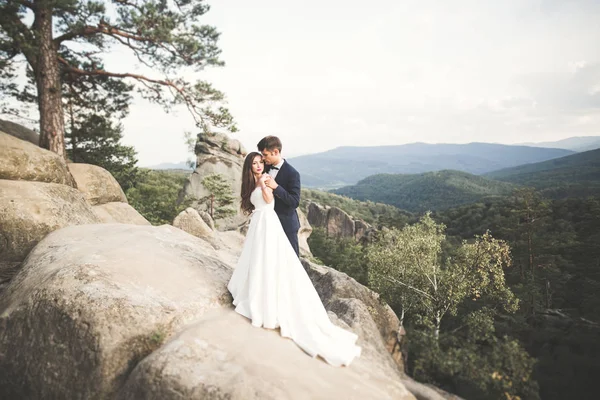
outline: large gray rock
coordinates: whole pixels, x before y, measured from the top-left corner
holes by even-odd
[[[62,157],[58,156],[57,154],[41,148],[27,141],[22,140],[1,131],[0,132],[0,179],[11,180],[21,180],[63,184],[75,187],[75,182],[68,170],[67,165]]]
[[[196,168],[185,183],[180,198],[180,202],[184,197],[193,198],[193,207],[200,211],[206,210],[208,206],[206,201],[199,201],[208,196],[209,192],[202,184],[202,180],[207,176],[213,174],[221,174],[231,185],[233,194],[236,201],[232,207],[238,211],[241,186],[241,172],[246,153],[239,141],[229,138],[226,134],[216,133],[211,135],[203,134],[198,137],[195,151],[197,156]],[[244,218],[239,212],[235,216],[216,221],[218,229],[223,230],[234,229],[243,222]]]
[[[205,242],[170,226],[157,227],[119,224],[98,224],[64,228],[49,235],[31,252],[21,271],[12,281],[0,298],[0,398],[50,398],[93,399],[113,398],[131,371],[139,361],[158,348],[185,324],[199,317],[212,308],[229,306],[231,299],[225,286],[231,274],[230,268],[221,262],[218,254]]]
[[[394,363],[398,371],[404,372],[404,364],[401,349],[399,345],[405,332],[401,329],[397,316],[389,306],[381,300],[378,294],[365,287],[349,276],[332,268],[316,264],[302,258],[302,263],[326,308],[335,312],[343,317],[350,315],[359,315],[354,310],[358,307],[365,307],[376,328],[375,332],[368,329],[359,332],[359,336],[364,338],[373,346],[376,352],[381,352],[384,348],[386,353],[391,355],[391,358],[382,359],[382,364],[387,362]],[[357,324],[359,330],[363,329],[368,325],[365,321]],[[367,316],[363,315],[363,320],[369,320]]]
[[[210,312],[144,360],[135,368],[125,386],[119,399],[229,399],[233,400],[296,399],[414,399],[394,374],[386,375],[384,371],[373,370],[365,355],[358,359],[348,368],[334,368],[319,360],[312,359],[305,354],[290,340],[281,338],[278,331],[254,328],[240,315],[229,309]]]
[[[108,203],[92,206],[94,212],[102,223],[117,223],[143,225],[151,225],[149,221],[144,218],[140,213],[127,203],[119,202],[110,202]]]
[[[77,188],[85,195],[87,201],[92,205],[98,205],[113,202],[120,202],[127,203],[127,199],[122,189],[117,181],[108,171],[101,167],[95,165],[80,163],[69,163],[69,169],[77,184]]]
[[[298,233],[299,248],[301,257],[313,257],[308,243],[308,239],[312,232],[312,228],[305,215],[299,207],[297,210],[300,222],[300,229]]]
[[[240,236],[221,238],[232,247],[217,251],[207,242],[168,225],[158,227],[115,224],[98,224],[68,227],[51,233],[31,252],[20,272],[0,296],[0,398],[136,398],[159,399],[204,398],[213,399],[284,398],[321,398],[414,399],[401,382],[399,371],[386,349],[380,334],[383,308],[371,310],[376,304],[354,286],[345,275],[316,266],[311,268],[310,276],[319,280],[316,284],[335,323],[359,333],[364,353],[347,368],[335,368],[307,356],[292,341],[280,337],[279,332],[252,327],[248,320],[234,313],[226,286],[232,271],[230,262],[242,243]]]
[[[173,222],[173,226],[182,230],[194,236],[202,238],[206,238],[212,236],[213,231],[200,215],[194,208],[189,207],[176,216]]]
[[[32,248],[49,233],[65,226],[95,223],[101,222],[84,198],[83,194],[69,186],[52,183],[0,180],[0,260],[4,261],[17,262],[23,261]]]
[[[39,134],[34,131],[14,122],[0,119],[0,131],[4,132],[10,135],[33,144],[36,146],[39,146]]]
[[[353,238],[359,241],[365,238],[373,229],[369,224],[362,220],[356,219],[344,211],[337,207],[323,206],[311,201],[308,205],[307,212],[307,218],[309,223],[314,227],[318,227],[323,228],[329,237],[342,238]]]

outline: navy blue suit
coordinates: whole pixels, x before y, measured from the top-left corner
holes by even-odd
[[[300,201],[301,188],[300,175],[286,160],[279,170],[275,179],[276,183],[279,185],[273,192],[275,200],[275,204],[274,208],[279,218],[284,231],[297,255],[299,255],[298,232],[300,228],[300,223],[296,209],[298,208]],[[266,170],[268,171],[271,167]]]

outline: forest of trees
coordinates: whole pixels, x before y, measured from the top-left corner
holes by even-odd
[[[381,230],[374,242],[361,245],[350,239],[328,238],[322,229],[315,229],[308,242],[315,257],[378,291],[403,320],[409,333],[408,372],[418,379],[430,382],[469,399],[509,398],[592,399],[595,393],[594,377],[600,373],[600,228],[600,197],[591,197],[548,200],[532,189],[520,189],[507,196],[392,222],[378,225]],[[496,262],[502,263],[502,273],[487,273],[488,277],[497,283],[495,290],[504,287],[504,296],[493,295],[478,282],[469,282],[479,286],[472,296],[463,297],[454,310],[439,321],[439,335],[436,340],[436,313],[428,303],[448,305],[452,298],[447,294],[436,300],[431,291],[432,273],[439,267],[438,275],[461,273],[468,264],[464,246],[477,246],[487,241],[496,245]],[[342,210],[345,204],[332,194],[321,193],[321,203],[326,204],[329,195]],[[451,290],[454,296],[465,291],[457,287]],[[519,307],[508,307],[514,299]],[[468,274],[473,278],[479,274],[474,271]],[[441,285],[437,291],[449,290]],[[521,376],[518,386],[513,380]],[[406,285],[424,292],[420,294]],[[444,276],[446,282],[454,280]]]

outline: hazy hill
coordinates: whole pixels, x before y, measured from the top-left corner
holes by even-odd
[[[340,147],[326,152],[296,157],[288,160],[301,173],[303,187],[334,188],[353,184],[366,177],[382,173],[399,173],[410,174],[450,169],[475,174],[480,174],[504,168],[561,157],[573,153],[569,150],[482,143],[458,144],[435,144],[415,143],[397,146],[357,147]]]
[[[369,200],[389,204],[408,211],[417,212],[429,210],[438,210],[478,201],[485,197],[507,195],[514,189],[514,185],[459,171],[446,170],[417,174],[379,174],[363,179],[355,185],[337,189],[333,192],[359,200]]]
[[[597,149],[543,162],[504,169],[486,174],[486,177],[522,185],[530,186],[544,190],[546,196],[555,198],[587,196],[588,195],[600,195],[600,149]]]
[[[592,150],[600,148],[600,136],[586,136],[584,137],[573,137],[557,141],[553,141],[534,143],[523,143],[520,145],[531,146],[549,148],[558,148],[576,151],[579,152]]]
[[[191,171],[195,168],[192,168],[188,166],[187,162],[184,161],[176,163],[168,162],[161,163],[153,166],[149,166],[145,168],[156,170],[184,170]]]

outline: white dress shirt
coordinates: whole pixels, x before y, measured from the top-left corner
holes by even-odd
[[[276,169],[271,168],[268,173],[273,179],[275,179],[279,171],[280,170]],[[281,168],[285,160],[282,158],[280,162],[276,165],[273,167]]]

